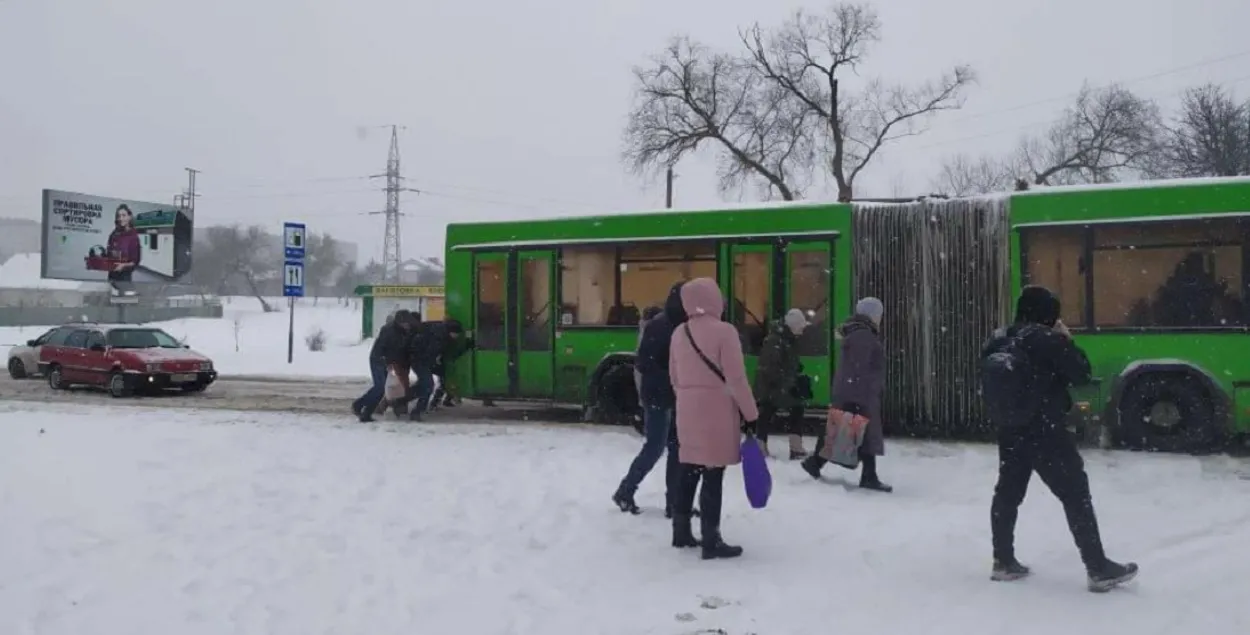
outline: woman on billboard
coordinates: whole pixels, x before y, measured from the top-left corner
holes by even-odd
[[[123,204],[118,206],[115,215],[115,227],[109,236],[107,248],[109,258],[112,264],[108,274],[108,280],[112,283],[122,282],[130,284],[134,269],[139,265],[141,257],[141,250],[139,236],[133,224],[133,214],[127,205]]]

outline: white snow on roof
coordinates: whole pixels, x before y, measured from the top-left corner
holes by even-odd
[[[1041,186],[1031,185],[1029,190],[1022,192],[1011,192],[1012,196],[1042,195],[1047,194],[1092,191],[1130,189],[1144,189],[1224,185],[1250,185],[1250,177],[1199,177],[1197,178],[1187,178],[1117,182],[1113,183],[1058,186]]]
[[[84,290],[84,283],[75,281],[45,279],[41,277],[41,253],[27,253],[14,255],[0,266],[0,288],[19,289],[66,290]]]

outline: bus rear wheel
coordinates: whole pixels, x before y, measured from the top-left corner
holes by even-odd
[[[634,383],[633,368],[627,364],[616,364],[603,372],[598,382],[596,417],[596,422],[612,425],[632,425],[637,429],[641,428],[640,420],[635,416],[639,413],[637,391]]]
[[[1119,413],[1119,438],[1129,449],[1170,452],[1208,452],[1219,443],[1220,436],[1212,397],[1203,383],[1192,377],[1177,373],[1158,373],[1141,376],[1126,388],[1120,400]]]

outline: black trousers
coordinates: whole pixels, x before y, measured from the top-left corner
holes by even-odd
[[[1106,559],[1092,502],[1088,479],[1074,436],[1068,430],[1001,429],[998,435],[999,473],[991,507],[991,523],[994,558],[1000,560],[1014,560],[1014,533],[1019,507],[1025,498],[1032,473],[1036,472],[1050,490],[1063,505],[1069,528],[1086,568],[1102,566]]]
[[[764,401],[759,404],[759,418],[757,428],[757,438],[762,442],[767,442],[770,433],[787,434],[800,434],[804,413],[804,407],[799,405],[786,409],[779,409],[770,402]]]
[[[701,514],[700,521],[703,544],[713,544],[720,541],[720,528],[723,494],[724,467],[709,467],[682,463],[679,467],[679,484],[674,503],[674,519],[688,519],[692,516],[695,494],[698,489]]]

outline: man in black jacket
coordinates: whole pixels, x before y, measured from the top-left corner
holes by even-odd
[[[434,389],[434,371],[441,358],[456,347],[458,341],[463,335],[463,329],[460,323],[452,318],[441,321],[421,323],[413,330],[408,339],[407,348],[408,358],[412,372],[416,377],[416,381],[411,387],[402,402],[396,404],[396,414],[402,414],[404,406],[407,402],[414,402],[408,413],[410,420],[420,421],[428,408],[430,399]]]
[[[372,384],[370,388],[352,404],[352,410],[362,423],[373,421],[372,415],[385,395],[385,386],[389,369],[393,366],[402,366],[406,357],[405,346],[407,335],[412,329],[412,316],[408,310],[399,310],[391,322],[381,327],[369,354],[369,362]]]
[[[1135,563],[1119,564],[1105,557],[1086,472],[1073,434],[1066,427],[1066,418],[1073,404],[1068,388],[1091,382],[1091,364],[1083,351],[1075,345],[1065,325],[1059,320],[1061,306],[1058,297],[1041,286],[1027,286],[1017,301],[1015,323],[1007,329],[998,331],[982,350],[982,358],[1010,349],[1021,376],[1027,408],[1013,421],[1000,423],[998,431],[999,474],[991,509],[994,561],[991,578],[1003,582],[1028,576],[1031,570],[1017,560],[1014,553],[1014,527],[1033,471],[1062,503],[1070,529],[1088,573],[1088,588],[1096,592],[1104,592],[1135,577],[1138,569]]]
[[[671,287],[662,312],[646,324],[640,337],[635,362],[635,369],[640,374],[639,401],[643,409],[644,443],[612,497],[613,502],[624,512],[636,514],[641,512],[634,499],[637,488],[667,449],[669,454],[666,468],[666,516],[672,516],[672,496],[677,492],[678,466],[675,429],[673,423],[676,398],[669,375],[670,344],[674,331],[688,318],[681,302],[680,291],[684,282],[678,282]]]

